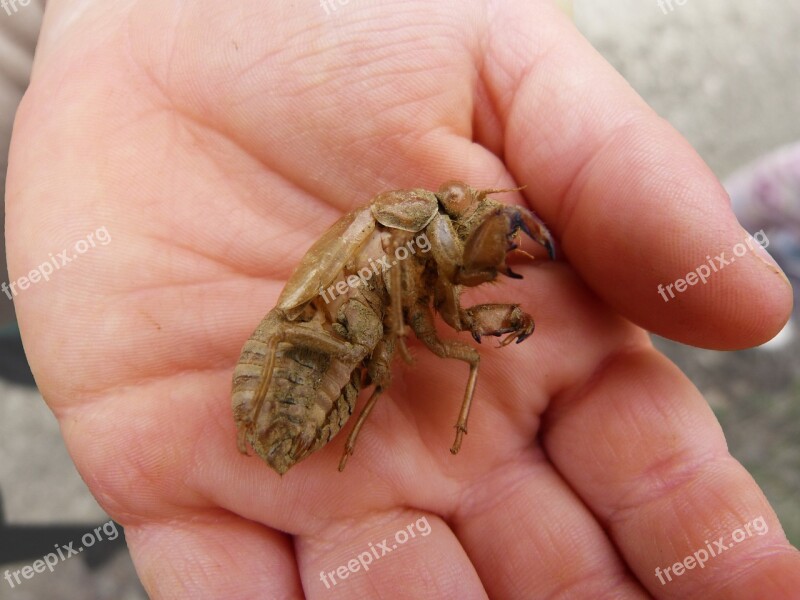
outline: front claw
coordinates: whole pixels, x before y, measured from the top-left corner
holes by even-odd
[[[494,304],[484,304],[465,309],[462,315],[462,321],[468,325],[468,329],[476,341],[480,342],[481,336],[488,335],[499,337],[508,334],[500,343],[500,347],[510,344],[514,340],[519,344],[533,333],[535,327],[533,318],[528,314],[522,311],[518,305]]]
[[[548,229],[533,213],[522,207],[498,205],[485,215],[481,223],[470,234],[464,245],[463,262],[456,274],[454,283],[469,286],[474,286],[494,280],[499,273],[515,279],[522,279],[520,275],[512,271],[506,263],[507,253],[518,249],[519,232],[522,231],[545,248],[550,258],[555,259],[555,243]]]
[[[518,344],[528,338],[533,332],[535,328],[535,324],[532,317],[518,309],[518,306],[515,313],[517,313],[514,317],[515,322],[514,325],[515,329],[499,343],[498,347],[502,347],[507,345],[514,341]]]
[[[529,237],[541,245],[546,249],[551,260],[555,260],[556,256],[555,243],[552,236],[547,228],[541,220],[530,211],[521,207],[512,206],[506,208],[506,212],[512,227],[518,228],[525,232]]]

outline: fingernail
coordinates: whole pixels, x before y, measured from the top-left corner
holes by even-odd
[[[791,287],[791,283],[779,265],[766,249],[769,245],[769,240],[763,229],[751,234],[745,231],[748,238],[748,246],[751,246],[754,254],[766,264],[771,270],[777,274]]]

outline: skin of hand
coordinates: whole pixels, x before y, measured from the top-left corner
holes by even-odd
[[[378,2],[355,0],[327,12],[316,1],[264,2],[51,0],[48,5],[31,83],[15,122],[8,182],[7,244],[12,282],[68,249],[73,260],[17,293],[16,310],[31,366],[80,473],[104,509],[123,525],[138,573],[152,598],[487,598],[795,598],[800,585],[800,554],[787,542],[775,514],[751,476],[729,455],[720,426],[696,387],[652,346],[644,329],[705,348],[736,349],[764,342],[780,330],[791,310],[791,290],[778,268],[753,250],[666,303],[657,290],[746,239],[720,184],[685,140],[643,102],[551,3],[542,1]],[[528,187],[498,199],[531,205],[559,239],[562,262],[515,265],[526,278],[470,292],[469,302],[520,302],[538,323],[527,342],[501,349],[485,343],[470,427],[459,456],[448,453],[468,369],[462,362],[439,360],[412,339],[413,367],[396,362],[394,383],[373,411],[344,474],[336,471],[346,431],[281,479],[258,458],[239,455],[230,404],[231,373],[244,341],[271,306],[305,251],[339,215],[387,189],[437,186],[454,177],[477,187]],[[327,584],[321,578],[425,516],[431,528],[371,563]],[[761,516],[767,529],[661,582],[656,574]],[[103,227],[111,240],[77,253],[75,245]]]

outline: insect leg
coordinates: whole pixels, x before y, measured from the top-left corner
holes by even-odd
[[[349,456],[353,454],[356,440],[361,429],[377,401],[378,397],[382,394],[383,390],[382,386],[376,386],[364,408],[359,415],[354,427],[348,436],[345,446],[344,452],[340,461],[338,469],[341,473],[344,469]]]
[[[264,364],[259,379],[259,384],[253,397],[254,403],[247,421],[248,424],[256,423],[267,394],[274,367],[275,354],[277,346],[283,339],[282,331],[273,336],[267,345]],[[237,436],[237,447],[242,454],[247,454],[247,443],[248,427],[240,427]]]
[[[469,331],[477,342],[481,343],[481,337],[486,335],[499,337],[505,334],[509,334],[499,345],[504,346],[514,341],[519,344],[534,332],[534,321],[530,315],[522,311],[517,304],[481,304],[466,308],[461,307],[459,299],[461,288],[445,281],[438,281],[435,291],[435,305],[444,320],[456,331]]]
[[[430,306],[419,301],[412,310],[409,321],[417,337],[436,355],[443,358],[452,358],[466,362],[470,365],[470,371],[464,397],[458,419],[455,427],[457,431],[454,443],[451,449],[451,453],[456,454],[460,449],[463,437],[467,432],[467,422],[476,384],[480,357],[475,349],[461,342],[440,340],[436,334],[434,323],[434,316]]]
[[[267,315],[251,338],[253,342],[265,345],[263,363],[259,376],[258,385],[250,401],[252,403],[249,409],[243,406],[239,409],[242,415],[237,438],[237,445],[241,453],[246,453],[246,443],[252,427],[257,421],[269,390],[272,379],[278,345],[283,342],[312,349],[356,363],[360,361],[366,352],[364,347],[337,338],[324,330],[318,322],[302,323],[290,322],[281,310],[273,310]]]
[[[390,303],[389,310],[392,335],[396,338],[400,353],[404,361],[409,364],[413,362],[405,343],[405,324],[403,316],[403,291],[402,287],[403,277],[403,262],[395,260],[389,274],[389,289]],[[394,234],[389,245],[393,255],[396,255],[396,249],[403,245],[398,240],[399,234]]]
[[[500,342],[500,346],[504,346],[516,340],[519,344],[534,332],[534,321],[530,315],[522,311],[518,305],[512,304],[480,304],[461,310],[461,321],[465,323],[475,339],[479,342],[482,335],[501,336],[505,334],[509,334]]]
[[[390,335],[384,337],[378,344],[366,367],[369,378],[375,385],[373,392],[359,415],[353,430],[349,434],[345,445],[345,449],[339,464],[339,471],[343,471],[349,456],[353,454],[356,440],[362,427],[372,410],[382,392],[389,387],[391,380],[391,370],[390,366],[394,350],[394,338]]]

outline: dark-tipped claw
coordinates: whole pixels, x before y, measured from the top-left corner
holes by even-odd
[[[556,258],[556,253],[555,246],[552,240],[546,240],[544,246],[546,249],[551,260],[555,260]]]
[[[547,228],[541,220],[531,212],[521,207],[512,207],[511,221],[512,225],[516,225],[532,239],[540,244],[546,249],[551,260],[555,260],[555,245],[552,236]]]

